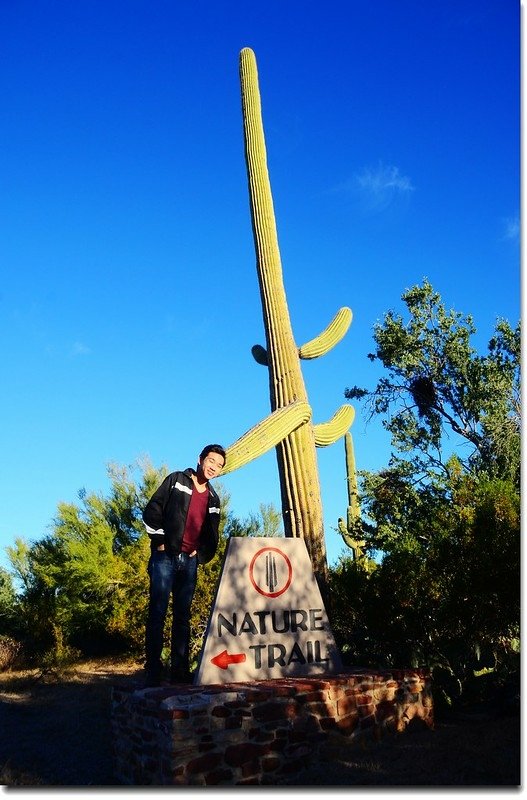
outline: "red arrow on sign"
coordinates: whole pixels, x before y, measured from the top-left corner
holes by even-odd
[[[228,668],[230,664],[235,663],[240,663],[246,661],[246,653],[230,654],[225,650],[210,660],[212,661],[210,662],[224,670]]]

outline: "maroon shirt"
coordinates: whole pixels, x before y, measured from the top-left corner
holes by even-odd
[[[192,494],[188,511],[182,543],[182,552],[187,553],[191,553],[197,549],[200,534],[207,514],[209,493],[208,488],[201,493],[193,486]]]

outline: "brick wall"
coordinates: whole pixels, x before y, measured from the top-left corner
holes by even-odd
[[[356,742],[360,737],[402,732],[414,717],[433,728],[433,706],[429,671],[417,669],[385,672],[352,670],[333,676],[200,686],[177,686],[143,689],[131,683],[114,686],[112,692],[112,735],[114,746],[114,775],[122,785],[238,785],[249,784],[272,785],[285,776],[293,776],[322,754],[330,743]]]

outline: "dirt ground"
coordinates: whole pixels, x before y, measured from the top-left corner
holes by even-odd
[[[74,787],[110,787],[118,785],[112,775],[112,754],[110,728],[110,698],[112,682],[127,676],[142,676],[140,665],[129,662],[104,660],[88,662],[62,673],[18,672],[0,672],[0,785],[11,787],[69,786]],[[436,722],[435,731],[421,728],[386,737],[378,742],[342,746],[323,762],[308,766],[301,779],[296,778],[292,786],[475,787],[517,787],[521,785],[520,764],[520,715],[512,713],[495,717],[474,713],[454,716]]]

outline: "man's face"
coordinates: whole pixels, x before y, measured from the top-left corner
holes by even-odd
[[[209,452],[204,458],[199,461],[202,473],[206,480],[210,480],[220,474],[224,465],[224,459],[220,454],[213,452]]]

